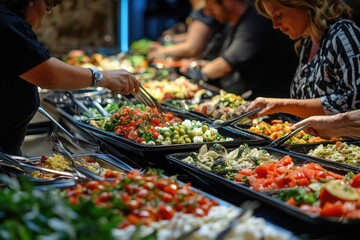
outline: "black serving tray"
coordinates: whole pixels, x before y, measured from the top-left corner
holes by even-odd
[[[166,155],[172,153],[177,152],[181,152],[199,149],[204,143],[179,144],[167,145],[154,145],[140,144],[133,141],[117,135],[112,132],[108,132],[104,130],[100,129],[94,127],[89,125],[89,120],[79,120],[75,122],[79,127],[85,131],[89,131],[97,137],[102,140],[115,146],[120,149],[124,151],[129,151],[134,154],[140,157],[144,158],[144,160],[154,164],[161,162]],[[221,142],[217,142],[207,143],[211,145],[215,143],[220,143],[227,147],[234,147],[238,146],[243,143],[250,145],[260,145],[264,142],[263,139],[257,137],[243,132],[240,132],[228,127],[222,127],[217,129],[219,133],[226,137],[231,137],[235,139],[233,141]]]
[[[245,184],[235,182],[220,176],[215,173],[198,168],[193,165],[183,162],[182,159],[186,158],[192,152],[183,152],[181,153],[174,153],[166,156],[166,160],[181,171],[196,178],[196,180],[207,186],[218,186],[218,189],[212,189],[217,193],[215,194],[228,201],[235,201],[239,198],[239,202],[245,196],[249,198],[255,199],[265,203],[272,208],[275,208],[288,215],[306,223],[311,225],[314,224],[320,226],[327,226],[334,225],[339,226],[360,225],[360,219],[353,220],[336,218],[325,217],[312,214],[301,211],[299,208],[292,206],[278,199],[260,191],[255,191]],[[307,157],[291,152],[289,152],[278,149],[259,146],[258,148],[266,150],[271,154],[280,159],[286,155],[291,155],[295,165],[306,164],[304,163],[315,162],[321,164],[324,168],[339,174],[345,174],[349,172],[357,173],[354,168],[335,165],[330,162],[318,161],[316,159]],[[234,149],[228,149],[229,152]]]
[[[290,123],[295,123],[302,119],[290,114],[281,113],[277,113],[277,114],[268,115],[262,118],[261,118],[259,122],[263,121],[269,123],[273,120],[281,120],[284,122],[286,121]],[[270,144],[274,141],[268,136],[261,134],[255,133],[249,130],[252,126],[251,124],[237,124],[232,126],[234,127],[234,128],[248,133],[251,134],[255,135],[264,139],[266,143]],[[278,147],[286,151],[286,147],[291,145],[287,144],[284,144]],[[293,144],[290,146],[293,146],[312,145],[312,143],[310,144]],[[332,143],[335,141],[324,141],[320,143],[323,143]],[[320,144],[318,143],[314,143],[315,145]]]
[[[334,144],[337,142],[325,142],[321,143],[317,143],[298,145],[286,145],[285,150],[296,153],[297,154],[302,155],[305,157],[313,159],[320,162],[327,163],[331,163],[334,165],[341,167],[346,167],[354,169],[356,171],[360,171],[360,164],[358,165],[352,165],[344,163],[338,162],[333,161],[308,155],[307,154],[309,151],[314,149],[320,145]],[[360,142],[357,138],[353,140],[345,140],[340,142],[344,142],[348,144],[352,144],[358,146],[360,146]]]

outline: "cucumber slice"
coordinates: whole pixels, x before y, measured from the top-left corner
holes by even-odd
[[[349,201],[355,201],[359,199],[360,198],[360,194],[358,193],[356,189],[350,186],[345,184],[338,180],[332,180],[325,184],[325,189],[332,195],[342,200]]]

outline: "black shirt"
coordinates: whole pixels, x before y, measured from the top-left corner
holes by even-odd
[[[223,46],[218,56],[225,58],[223,59],[230,64],[235,72],[231,75],[218,80],[219,87],[229,92],[240,94],[250,90],[252,91],[251,100],[258,96],[269,97],[290,97],[290,84],[294,76],[298,59],[295,53],[293,41],[279,31],[273,29],[271,21],[259,15],[251,5],[234,26],[227,26],[224,32]]]
[[[34,85],[20,78],[19,76],[46,60],[50,58],[48,51],[41,45],[31,27],[26,21],[2,4],[0,4],[0,30],[1,34],[0,43],[1,54],[0,63],[0,84],[1,88],[0,107],[2,112],[0,120],[0,146],[2,150],[10,154],[21,154],[20,147],[23,142],[29,122],[35,114],[40,103],[37,86]]]

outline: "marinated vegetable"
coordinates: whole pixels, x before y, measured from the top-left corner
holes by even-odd
[[[253,125],[249,130],[255,133],[265,135],[269,137],[270,139],[275,140],[281,137],[286,135],[291,132],[291,128],[292,124],[287,121],[283,122],[280,120],[273,120],[271,124],[264,121],[261,122]],[[309,134],[302,130],[294,136],[285,142],[285,144],[300,144],[313,143],[325,141],[333,141],[337,139],[338,138],[328,139],[329,140],[320,138],[322,137],[317,136],[313,136]]]
[[[313,149],[308,152],[308,155],[333,161],[338,162],[354,165],[360,165],[360,147],[353,144],[348,144],[344,142],[337,142],[334,144],[322,144]]]

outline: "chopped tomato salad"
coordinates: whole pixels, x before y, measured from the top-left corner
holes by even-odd
[[[196,216],[206,216],[212,206],[219,206],[218,202],[210,199],[196,192],[190,188],[190,183],[180,185],[177,181],[176,177],[165,177],[160,175],[154,171],[149,171],[142,175],[138,170],[131,171],[125,174],[115,173],[109,170],[105,176],[107,179],[103,181],[90,181],[86,183],[80,183],[71,189],[68,189],[66,193],[68,198],[71,203],[76,204],[83,201],[93,201],[98,207],[111,208],[125,218],[118,228],[124,228],[130,225],[135,225],[140,224],[149,225],[153,222],[172,219],[176,211],[180,212],[192,214]]]

